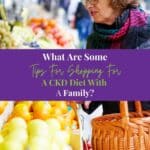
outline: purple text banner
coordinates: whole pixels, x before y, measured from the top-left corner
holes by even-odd
[[[141,50],[137,51],[133,50],[87,50],[0,50],[0,100],[94,100],[139,100],[150,100],[150,50]]]

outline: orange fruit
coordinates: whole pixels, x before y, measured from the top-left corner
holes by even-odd
[[[4,111],[8,103],[8,101],[0,101],[0,113],[1,115]]]
[[[50,21],[49,19],[48,25],[52,27],[53,29],[56,25],[56,21],[52,19]]]
[[[46,33],[50,33],[50,32],[52,28],[50,26],[46,26],[48,27],[45,27],[45,31]]]
[[[23,104],[27,105],[29,109],[30,109],[33,103],[33,101],[20,101],[16,103],[19,104]]]
[[[12,116],[15,117],[21,117],[27,121],[31,120],[32,118],[32,116],[29,111],[29,107],[25,104],[21,103],[17,103],[19,104],[15,105],[14,110]]]
[[[49,118],[50,118],[51,114],[51,110],[52,110],[51,106],[48,102],[42,101],[36,101],[38,102],[34,102],[33,107],[33,117],[37,119],[41,119],[45,120]]]
[[[51,106],[55,106],[58,102],[59,101],[49,101],[49,103]]]
[[[41,24],[41,28],[45,28],[49,25],[49,21],[48,20],[43,18]]]

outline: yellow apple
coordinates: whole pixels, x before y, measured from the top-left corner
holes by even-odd
[[[19,128],[18,129],[12,130],[9,134],[4,137],[4,140],[7,141],[15,141],[19,142],[24,145],[27,143],[28,137],[27,130]]]
[[[0,145],[0,150],[24,150],[23,147],[24,146],[20,143],[15,141],[16,142],[12,141],[3,141]]]
[[[65,145],[70,143],[70,132],[66,130],[61,130],[63,131],[56,131],[56,133],[53,139],[53,141],[55,141],[62,147]]]
[[[45,122],[49,125],[48,126],[50,131],[52,131],[57,132],[55,131],[61,130],[61,126],[59,121],[57,119],[53,118],[49,119]]]
[[[2,130],[2,135],[4,136],[8,134],[13,130],[21,128],[26,129],[27,127],[25,120],[21,118],[17,117],[15,118],[14,118],[10,121],[5,124]]]
[[[12,119],[3,126],[5,127],[9,126],[12,128],[10,129],[19,128],[26,128],[27,126],[27,125],[24,119],[23,119],[19,117],[16,117]]]
[[[36,137],[31,138],[29,139],[28,148],[30,150],[50,150],[50,141],[45,137],[36,136]]]
[[[34,119],[36,120],[31,120],[28,124],[28,130],[29,136],[44,136],[48,137],[49,136],[48,127],[47,123],[45,121],[38,119]]]

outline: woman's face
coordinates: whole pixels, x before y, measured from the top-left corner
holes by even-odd
[[[86,7],[88,10],[90,14],[94,21],[94,22],[99,23],[111,25],[115,20],[115,19],[117,16],[119,12],[112,8],[110,4],[110,0],[85,0]]]

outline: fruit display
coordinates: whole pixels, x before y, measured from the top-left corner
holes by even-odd
[[[29,27],[18,26],[14,26],[11,34],[12,34],[13,39],[15,39],[15,42],[17,47],[21,47],[24,43],[28,43],[33,41],[35,37],[34,33],[32,31]]]
[[[10,27],[7,21],[1,21],[0,19],[0,48],[2,49],[11,48],[15,48],[15,42],[12,36],[10,31]]]
[[[41,34],[37,35],[33,32],[31,28],[27,26],[19,26],[17,25],[13,27],[12,33],[11,33],[14,40],[15,40],[16,46],[18,48],[34,49],[49,48],[58,48],[58,47],[52,40],[48,39],[45,35]]]
[[[69,32],[61,27],[62,26],[58,25],[56,21],[52,19],[47,20],[49,19],[39,18],[33,18],[29,20],[29,25],[32,29],[35,32],[33,33],[40,34],[38,33],[43,32],[46,36],[49,39],[55,42],[58,46],[62,47],[67,48],[71,47],[73,43],[73,38]]]
[[[1,4],[1,1],[0,3],[0,17],[1,19],[6,20],[7,18],[4,6]]]
[[[8,24],[6,12],[4,6],[3,7],[2,3],[0,3],[0,49],[2,49],[15,48],[15,42],[11,34],[9,23]]]
[[[37,19],[33,18],[28,21],[29,23],[25,25],[24,24],[20,22],[19,24],[17,23],[11,23],[10,22],[11,26],[10,28],[9,21],[4,20],[0,20],[0,48],[2,49],[9,48],[38,49],[55,49],[74,48],[73,42],[73,38],[69,32],[64,29],[53,20],[51,18],[50,20],[44,19]]]
[[[74,150],[71,145],[71,142],[72,130],[80,128],[79,127],[78,122],[75,110],[73,109],[71,105],[65,101],[18,101],[20,102],[15,102],[14,107],[14,108],[8,119],[2,128],[0,132],[0,150],[12,150],[12,148],[18,150],[43,150],[41,149],[48,150]]]
[[[29,13],[30,9],[24,8],[22,8],[21,12],[18,14],[14,14],[17,15],[14,20],[9,18],[8,12],[6,10],[3,4],[0,4],[0,48],[7,48],[32,49],[66,49],[75,48],[74,43],[75,42],[74,35],[68,29],[70,28],[66,25],[60,24],[56,21],[52,19],[45,14],[39,18],[34,18],[31,13]],[[39,10],[35,10],[37,11],[35,12],[42,11],[38,6]],[[11,20],[9,22],[8,18],[9,19]]]
[[[29,120],[31,121],[27,122],[22,118],[18,117],[15,117],[5,124],[1,131],[0,138],[0,149],[5,150],[12,150],[12,148],[16,150],[42,150],[42,148],[45,150],[72,150],[71,146],[69,146],[70,140],[70,134],[69,130],[61,130],[60,126],[58,126],[59,124],[56,119],[50,119],[46,121],[39,119]]]
[[[12,30],[11,35],[14,40],[16,47],[16,48],[37,49],[56,49],[69,48],[73,48],[73,40],[71,34],[72,33],[69,33],[59,26],[57,24],[54,20],[39,19],[35,19],[35,18],[28,21],[29,22],[28,25],[19,24],[14,24]]]
[[[73,108],[71,106],[67,105],[67,102],[65,101],[28,101],[20,101],[15,103],[14,109],[12,113],[9,118],[9,120],[10,120],[15,117],[20,117],[24,119],[24,120],[28,122],[29,121],[35,119],[48,120],[46,119],[54,118],[58,120],[60,122],[62,130],[63,129],[69,128],[72,129],[77,129],[78,127],[77,117],[75,112]]]

